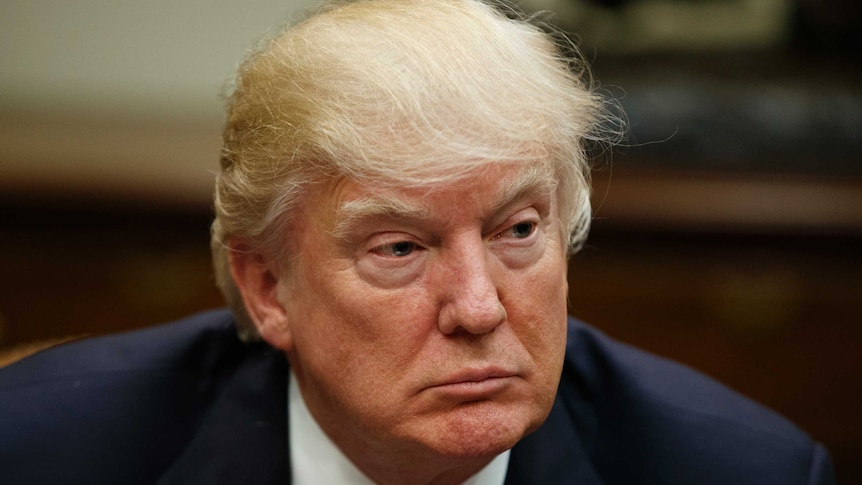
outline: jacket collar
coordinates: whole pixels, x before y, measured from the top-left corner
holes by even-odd
[[[603,483],[598,474],[591,464],[588,454],[576,431],[579,427],[574,421],[572,396],[567,396],[561,387],[548,418],[536,431],[522,439],[512,450],[505,485],[537,484],[542,485],[565,484],[588,485],[599,485]]]
[[[162,485],[227,484],[275,484],[282,485],[290,483],[290,468],[287,441],[287,364],[283,354],[261,344],[254,344],[246,359],[217,386],[211,406],[199,423],[198,430],[180,456],[159,480]]]

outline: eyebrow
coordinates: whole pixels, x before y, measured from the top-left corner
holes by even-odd
[[[556,189],[558,184],[553,177],[553,172],[542,166],[538,167],[534,166],[518,174],[512,182],[501,189],[495,196],[495,202],[492,206],[492,212],[496,212],[504,208],[508,205],[523,198],[533,195],[538,195],[544,197],[549,197]]]
[[[360,221],[382,216],[401,219],[412,219],[417,220],[428,217],[431,213],[428,209],[393,196],[385,195],[376,195],[347,202],[337,209],[336,213],[338,221],[332,231],[333,235],[344,240],[349,232],[350,228],[354,226]]]
[[[347,202],[337,209],[336,213],[338,221],[332,231],[333,236],[342,239],[346,239],[352,227],[360,222],[378,217],[386,217],[405,220],[419,220],[427,218],[431,215],[429,209],[397,197],[385,194],[380,194]],[[543,197],[551,195],[558,185],[553,178],[552,171],[538,167],[532,167],[515,175],[511,183],[505,185],[494,197],[494,202],[491,207],[491,213],[495,213],[512,203],[526,197],[537,194]]]

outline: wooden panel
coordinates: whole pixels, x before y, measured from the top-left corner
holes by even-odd
[[[829,447],[838,466],[840,483],[862,483],[862,423],[857,408],[862,396],[862,319],[858,316],[862,295],[862,256],[858,239],[713,234],[648,234],[604,229],[598,224],[588,247],[570,263],[570,312],[618,339],[684,363],[710,375],[787,416]]]

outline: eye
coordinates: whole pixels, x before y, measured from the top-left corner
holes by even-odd
[[[509,227],[501,233],[495,236],[493,239],[501,239],[505,237],[509,237],[517,239],[525,239],[531,236],[535,231],[538,223],[531,221],[524,221],[515,224]]]
[[[548,247],[546,243],[547,239],[542,217],[532,208],[528,208],[513,215],[500,225],[497,234],[491,238],[489,247],[499,259],[509,268],[525,268],[535,263],[542,258]]]
[[[407,241],[400,241],[395,243],[385,244],[374,248],[373,251],[383,256],[400,257],[404,257],[409,255],[414,252],[417,247],[415,243]]]
[[[520,239],[526,238],[530,236],[534,231],[536,227],[536,222],[526,221],[516,224],[509,229],[513,237]]]

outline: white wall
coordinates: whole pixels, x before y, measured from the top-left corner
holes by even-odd
[[[253,42],[309,4],[311,0],[72,0],[0,0],[0,190],[6,195],[73,194],[77,196],[119,196],[126,194],[149,201],[206,201],[216,165],[223,105],[220,95],[239,62]]]

